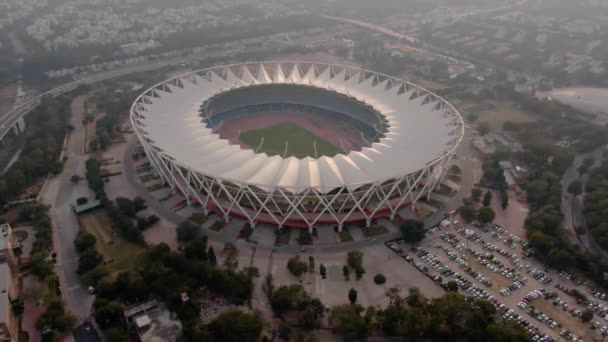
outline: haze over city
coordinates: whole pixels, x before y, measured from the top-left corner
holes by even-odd
[[[608,2],[601,0],[378,0],[296,0],[2,0],[0,6],[0,339],[4,341],[151,341],[604,341],[608,332]]]

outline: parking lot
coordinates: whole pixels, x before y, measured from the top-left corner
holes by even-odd
[[[478,224],[466,225],[443,222],[443,225],[430,229],[427,233],[427,237],[420,246],[409,245],[399,240],[388,242],[387,246],[429,278],[446,288],[449,281],[454,280],[459,286],[459,291],[463,294],[488,300],[495,305],[504,320],[515,322],[527,330],[534,341],[551,341],[555,340],[584,341],[601,340],[603,334],[608,334],[608,322],[604,319],[608,311],[608,305],[605,294],[596,291],[575,280],[567,273],[548,270],[531,256],[531,252],[527,248],[527,242],[507,229],[494,224],[482,226]],[[585,309],[592,309],[596,313],[590,323],[581,322],[580,316]],[[572,293],[572,288],[579,289]]]

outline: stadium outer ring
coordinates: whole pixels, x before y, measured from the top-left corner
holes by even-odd
[[[200,205],[206,215],[213,211],[228,222],[231,215],[246,219],[253,229],[258,222],[277,225],[280,229],[284,226],[306,228],[311,232],[316,225],[329,224],[336,226],[341,232],[345,223],[363,221],[369,228],[373,219],[384,218],[393,219],[401,208],[409,205],[413,207],[424,196],[430,197],[431,192],[437,189],[445,176],[450,162],[464,137],[464,122],[459,112],[448,102],[434,93],[403,79],[355,67],[325,63],[298,61],[273,61],[269,62],[247,62],[211,67],[179,75],[156,84],[137,97],[130,109],[130,120],[133,128],[153,170],[171,189],[174,194],[180,193],[186,198],[172,205],[171,210],[185,203]],[[144,117],[150,97],[160,97],[156,94],[169,91],[168,85],[179,87],[183,82],[211,72],[221,76],[229,68],[243,67],[249,69],[253,66],[263,69],[267,65],[308,65],[312,68],[333,68],[358,72],[387,80],[395,87],[400,85],[407,91],[414,90],[415,98],[424,97],[424,102],[437,103],[435,110],[443,110],[444,114],[454,118],[458,135],[451,147],[441,156],[430,161],[422,168],[407,174],[382,178],[369,182],[349,184],[349,188],[343,187],[333,194],[320,192],[311,186],[295,194],[286,189],[276,186],[267,191],[269,184],[239,183],[233,179],[218,177],[210,177],[181,163],[154,146],[154,141],[149,138],[140,120]],[[312,212],[303,202],[305,198],[318,201]],[[333,207],[339,198],[343,199],[343,206],[338,208]],[[346,207],[347,201],[351,207]],[[354,191],[348,189],[356,187]],[[268,83],[281,83],[272,81]]]

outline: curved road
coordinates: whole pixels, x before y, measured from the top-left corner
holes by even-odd
[[[22,105],[14,109],[0,117],[0,141],[6,136],[19,119],[26,115],[38,106],[43,98],[47,96],[51,96],[55,97],[71,91],[82,85],[86,85],[131,74],[159,69],[169,66],[195,62],[203,59],[220,57],[235,53],[234,49],[221,48],[216,50],[211,47],[206,49],[204,48],[198,52],[185,56],[174,57],[163,61],[155,61],[100,73],[86,76],[74,81],[64,84],[42,93],[34,97]],[[265,48],[260,50],[265,50],[269,47]]]
[[[584,207],[582,196],[573,197],[567,190],[570,183],[578,179],[583,182],[583,191],[587,179],[587,175],[580,175],[578,169],[586,158],[591,157],[596,161],[593,167],[597,166],[597,162],[601,157],[604,148],[600,148],[592,152],[578,155],[577,154],[570,168],[566,170],[561,180],[562,190],[561,210],[564,216],[564,225],[566,230],[570,231],[582,247],[593,254],[598,254],[608,258],[608,253],[599,246],[588,231],[585,234],[577,235],[575,229],[577,227],[585,227],[585,220],[583,211]]]

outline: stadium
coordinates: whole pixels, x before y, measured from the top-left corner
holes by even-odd
[[[403,207],[414,205],[440,186],[448,165],[464,135],[463,120],[456,109],[440,97],[409,82],[385,75],[348,66],[303,62],[258,62],[213,67],[178,76],[153,86],[135,100],[130,115],[132,125],[153,169],[175,193],[181,193],[189,205],[202,207],[204,213],[214,212],[227,220],[232,216],[244,218],[253,226],[257,223],[312,229],[320,225],[331,225],[341,230],[346,223],[361,222],[369,226],[374,219],[383,218],[393,219]]]

